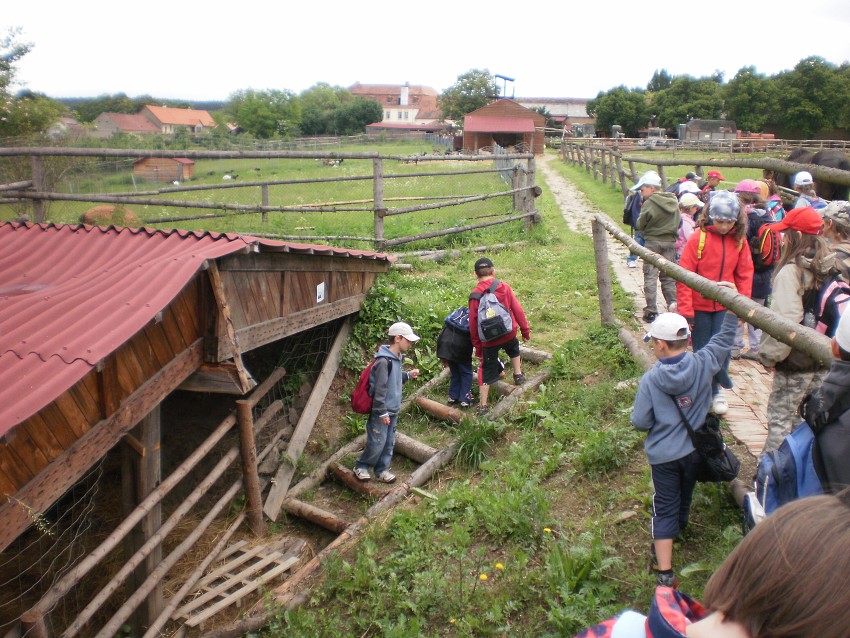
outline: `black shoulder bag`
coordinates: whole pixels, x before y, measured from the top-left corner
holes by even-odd
[[[716,414],[711,413],[707,415],[703,428],[697,431],[694,430],[675,398],[671,396],[687,430],[694,446],[702,458],[704,467],[697,473],[697,480],[701,482],[729,482],[737,477],[740,466],[740,461],[731,450],[727,449],[720,431],[720,421]]]

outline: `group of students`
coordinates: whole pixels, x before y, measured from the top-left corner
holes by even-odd
[[[530,328],[522,306],[508,283],[495,279],[496,270],[491,258],[483,257],[474,262],[474,271],[477,282],[469,297],[468,306],[449,315],[437,340],[437,355],[450,371],[450,377],[448,405],[465,409],[472,405],[473,353],[478,361],[479,404],[476,413],[482,417],[488,414],[489,387],[506,374],[498,353],[503,350],[509,358],[515,385],[521,385],[527,381],[522,371],[518,333],[526,343],[530,338]],[[390,469],[396,435],[396,425],[400,409],[403,383],[420,376],[418,368],[405,373],[402,369],[402,356],[419,338],[407,322],[395,322],[388,330],[388,343],[382,344],[374,356],[374,363],[369,374],[369,393],[372,398],[372,406],[367,420],[365,449],[354,465],[354,476],[363,481],[372,480],[371,467],[374,471],[376,479],[387,484],[397,479]],[[493,299],[505,312],[505,332],[494,337],[479,326],[479,306],[486,304],[485,295],[493,295]]]

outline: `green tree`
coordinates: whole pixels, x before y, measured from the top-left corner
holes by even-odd
[[[774,78],[777,95],[777,122],[782,129],[797,132],[804,138],[810,137],[819,130],[836,127],[846,112],[847,92],[847,82],[837,68],[832,64],[817,56],[813,56],[801,60],[792,71],[781,73]]]
[[[377,101],[361,97],[356,97],[351,102],[341,105],[334,113],[334,126],[336,134],[345,135],[351,135],[363,132],[368,124],[379,122],[383,120],[383,109]]]
[[[647,91],[652,92],[658,92],[667,89],[671,86],[673,79],[667,71],[666,69],[660,69],[655,71],[651,79],[647,85]]]
[[[636,137],[639,130],[646,127],[649,115],[649,107],[647,106],[645,93],[639,89],[631,90],[622,85],[605,92],[600,92],[595,99],[589,101],[587,105],[588,114],[596,117],[596,125],[598,130],[608,131],[612,125],[619,124],[622,128],[625,135],[629,137]]]
[[[289,90],[274,90],[256,91],[249,89],[236,92],[231,95],[225,110],[232,120],[244,130],[259,138],[266,139],[274,137],[287,137],[294,134],[299,130],[301,115],[299,99]]]
[[[551,114],[545,106],[541,106],[530,109],[542,115],[546,118],[544,126],[547,128],[557,128],[557,124],[553,118]]]
[[[320,135],[334,133],[335,117],[337,110],[353,101],[353,96],[347,89],[337,86],[331,86],[326,83],[319,83],[299,94],[301,105],[301,132],[305,135]]]
[[[756,73],[755,67],[751,66],[741,67],[730,82],[725,86],[725,110],[727,118],[734,121],[739,130],[753,132],[762,132],[766,123],[771,122],[775,114],[775,85],[763,75]]]
[[[459,121],[467,114],[490,103],[497,92],[495,77],[486,69],[473,69],[457,77],[456,82],[442,93],[438,100],[438,105],[443,114],[444,119]]]
[[[717,82],[710,78],[695,79],[689,76],[677,76],[669,88],[659,92],[653,96],[651,110],[655,117],[656,125],[668,129],[676,129],[679,124],[685,123],[691,119],[719,119],[723,110],[723,89]]]

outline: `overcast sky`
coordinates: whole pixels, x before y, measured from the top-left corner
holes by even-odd
[[[188,100],[224,100],[240,89],[286,89],[298,93],[320,82],[347,87],[354,83],[428,85],[441,93],[469,69],[484,69],[513,78],[506,91],[520,97],[592,97],[615,86],[645,87],[656,69],[699,77],[721,70],[729,81],[741,67],[751,65],[767,76],[793,67],[803,58],[816,54],[835,64],[850,60],[850,13],[845,0],[775,0],[771,3],[731,2],[684,3],[679,0],[540,3],[514,3],[477,0],[377,2],[373,0],[318,2],[295,0],[271,2],[184,2],[155,0],[133,3],[93,0],[63,3],[41,0],[7,0],[2,10],[2,25],[23,28],[19,40],[34,46],[17,67],[18,86],[53,97],[89,97],[119,93]]]

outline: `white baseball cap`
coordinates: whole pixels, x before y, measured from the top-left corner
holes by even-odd
[[[649,330],[643,340],[647,342],[652,338],[668,341],[674,341],[687,338],[690,334],[690,330],[687,321],[683,316],[676,313],[667,312],[659,314],[650,326]]]
[[[700,189],[695,182],[689,180],[680,183],[678,187],[678,192],[680,195],[684,193],[699,193]]]
[[[698,206],[699,208],[703,208],[704,204],[694,193],[687,192],[679,198],[679,207],[689,208],[693,206]]]
[[[404,322],[396,322],[389,327],[388,334],[390,336],[401,336],[411,342],[417,341],[421,338],[414,333],[410,325]]]
[[[651,170],[646,172],[645,172],[638,182],[629,189],[634,192],[644,185],[657,187],[661,187],[661,178],[657,172]]]

